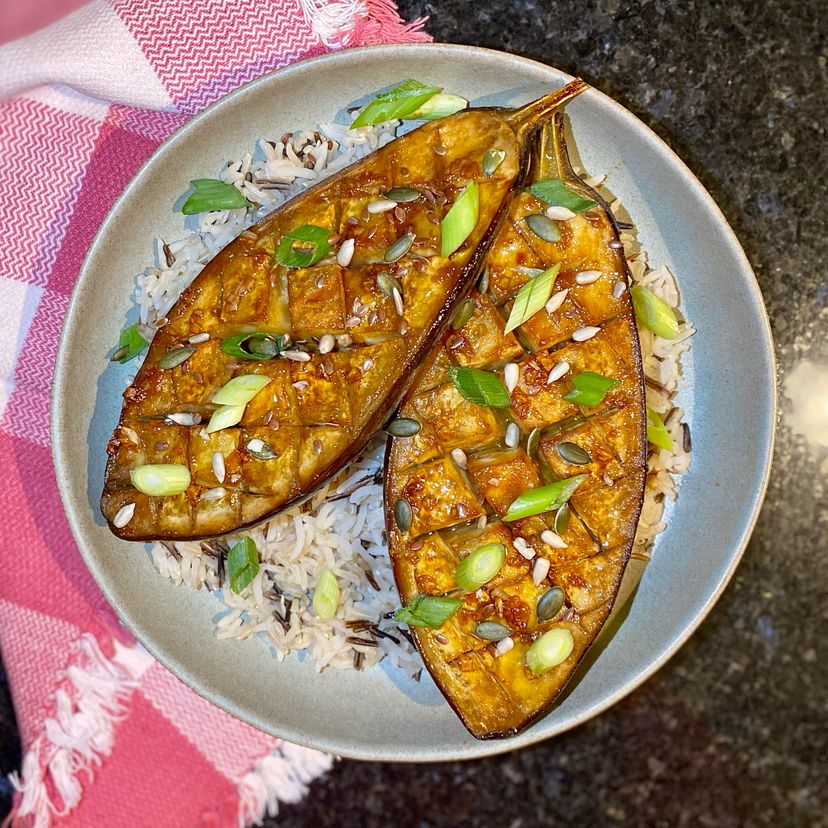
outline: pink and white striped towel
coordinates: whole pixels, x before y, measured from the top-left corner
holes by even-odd
[[[283,65],[333,49],[381,42],[427,40],[421,22],[403,24],[391,0],[95,0],[46,29],[0,47],[0,403],[0,463],[5,471],[0,501],[6,550],[0,588],[0,643],[20,727],[25,756],[21,773],[12,778],[17,790],[13,825],[154,826],[247,825],[302,797],[309,782],[331,766],[331,757],[273,739],[224,714],[181,684],[126,636],[83,565],[63,514],[50,460],[48,399],[58,338],[68,300],[85,252],[111,204],[153,149],[192,114],[240,84]]]

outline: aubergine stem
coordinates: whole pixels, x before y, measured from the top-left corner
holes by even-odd
[[[588,84],[580,78],[577,78],[554,92],[513,111],[506,116],[507,121],[517,134],[519,139],[524,139],[527,134],[531,132],[548,119],[559,108],[589,88]]]
[[[609,213],[609,209],[599,194],[576,173],[572,165],[565,132],[566,120],[562,112],[556,112],[552,119],[545,124],[540,136],[538,154],[535,160],[536,178],[538,180],[556,177],[565,182],[570,188],[591,199],[599,202],[602,208]]]

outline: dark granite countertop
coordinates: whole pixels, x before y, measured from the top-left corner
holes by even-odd
[[[638,691],[593,721],[547,743],[488,760],[423,766],[340,762],[301,804],[283,808],[269,826],[346,826],[412,828],[487,826],[526,828],[549,825],[727,826],[828,826],[828,693],[826,686],[828,599],[828,380],[828,218],[821,202],[828,193],[828,44],[825,0],[690,0],[686,2],[603,0],[587,3],[508,0],[427,2],[400,0],[402,16],[432,15],[427,28],[436,40],[478,45],[519,53],[578,74],[628,107],[674,147],[716,198],[743,243],[761,285],[774,329],[783,401],[774,468],[764,509],[742,564],[716,608],[681,652]],[[0,694],[0,770],[7,773],[18,759],[8,698]]]

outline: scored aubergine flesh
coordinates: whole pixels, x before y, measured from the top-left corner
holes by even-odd
[[[305,498],[359,453],[399,403],[416,368],[470,287],[524,172],[537,124],[587,86],[579,80],[521,109],[473,109],[421,126],[285,204],[224,248],[186,289],[154,337],[145,360],[132,385],[125,392],[120,421],[110,441],[101,509],[115,535],[129,539],[184,539],[214,536],[252,525]],[[205,425],[218,406],[211,399],[230,379],[250,373],[264,375],[271,381],[247,404],[239,424],[208,434]],[[479,187],[479,215],[463,245],[446,257],[441,256],[441,221],[470,181]],[[308,224],[330,230],[330,254],[306,268],[279,265],[278,252],[293,231]],[[189,469],[191,483],[184,492],[158,497],[132,487],[131,471],[139,466],[171,463]],[[245,332],[271,335],[285,353],[256,361],[222,351],[222,341]],[[416,200],[403,199],[393,210],[379,204],[389,190],[402,187],[417,190]],[[481,167],[490,150],[503,152],[503,160],[489,176]],[[188,358],[170,367],[169,351],[180,346],[196,348]]]
[[[396,580],[404,605],[417,595],[455,595],[457,562],[484,544],[503,543],[508,554],[498,574],[475,593],[460,594],[464,604],[440,629],[411,628],[429,672],[471,733],[480,739],[513,735],[546,711],[564,687],[610,613],[631,551],[643,499],[646,468],[646,422],[640,346],[629,291],[628,271],[615,220],[604,201],[575,175],[568,158],[561,114],[541,132],[533,179],[561,178],[569,189],[597,205],[559,224],[560,242],[546,242],[528,228],[525,216],[544,213],[548,205],[527,191],[517,196],[487,258],[488,282],[486,294],[474,293],[475,311],[460,330],[448,330],[429,356],[401,406],[400,416],[417,420],[422,427],[414,437],[391,437],[386,460],[386,520]],[[511,362],[520,366],[507,409],[483,407],[464,400],[447,374],[448,365],[485,369],[504,379],[504,367]],[[561,306],[549,313],[543,307],[511,333],[503,332],[516,293],[532,276],[520,268],[544,270],[557,263],[561,266],[553,292],[569,290]],[[568,525],[556,511],[508,522],[501,520],[519,494],[546,484],[583,474],[588,475],[568,501]],[[542,635],[557,627],[570,631],[575,646],[564,661],[537,676],[526,665],[527,648]],[[598,405],[588,409],[564,398],[573,389],[572,376],[587,370],[618,381]],[[483,620],[506,626],[514,646],[500,648],[475,632]],[[407,502],[408,532],[396,524],[393,505]],[[592,325],[600,330],[586,341],[573,341],[574,332]],[[550,382],[549,374],[563,361],[571,366],[565,375]],[[538,618],[539,599],[556,587],[564,591],[546,597]],[[578,282],[576,274],[599,270],[600,277],[591,282],[594,273]]]

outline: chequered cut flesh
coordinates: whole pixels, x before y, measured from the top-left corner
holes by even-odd
[[[419,420],[422,429],[413,437],[391,438],[386,481],[386,511],[390,550],[403,603],[418,595],[442,595],[457,589],[454,574],[458,562],[477,547],[493,541],[506,545],[506,562],[496,577],[475,593],[463,595],[464,605],[440,629],[411,628],[429,671],[472,734],[483,739],[513,734],[542,714],[557,697],[609,615],[631,550],[643,498],[646,464],[644,388],[638,336],[628,289],[627,268],[616,228],[607,206],[575,178],[568,163],[560,122],[553,128],[559,167],[575,190],[598,201],[595,207],[559,223],[561,238],[556,244],[541,240],[526,226],[526,215],[545,212],[547,205],[527,191],[517,196],[488,256],[488,291],[474,294],[475,312],[460,331],[447,330],[403,402],[399,415]],[[515,499],[532,488],[580,474],[589,476],[570,499],[568,527],[560,532],[565,548],[542,541],[540,534],[555,527],[555,512],[509,522],[501,520]],[[483,408],[463,400],[447,373],[451,364],[491,370],[504,380],[506,363],[516,363],[519,371],[508,409]],[[561,266],[553,291],[569,290],[564,303],[551,314],[543,308],[511,333],[503,333],[516,292],[532,277],[519,268],[547,269],[557,262]],[[541,634],[553,627],[566,627],[574,637],[574,650],[565,661],[536,678],[524,665],[527,649]],[[588,409],[564,399],[573,388],[572,376],[589,370],[619,381],[598,406]],[[511,630],[513,648],[499,656],[493,644],[474,635],[481,620],[499,621]],[[560,612],[548,621],[537,620],[538,599],[554,585],[563,588],[566,598]],[[557,448],[566,441],[586,450],[590,461],[580,466],[566,461]],[[402,497],[413,512],[410,529],[404,532],[394,523],[393,506]],[[536,585],[533,572],[539,557],[549,560],[548,574]],[[600,329],[587,341],[573,341],[573,332],[589,325]],[[560,380],[549,382],[549,372],[564,360],[571,368]],[[577,284],[577,273],[600,270],[600,278],[590,284]],[[506,428],[515,422],[520,436],[518,446],[506,444]],[[532,457],[527,452],[528,436],[539,428]]]

